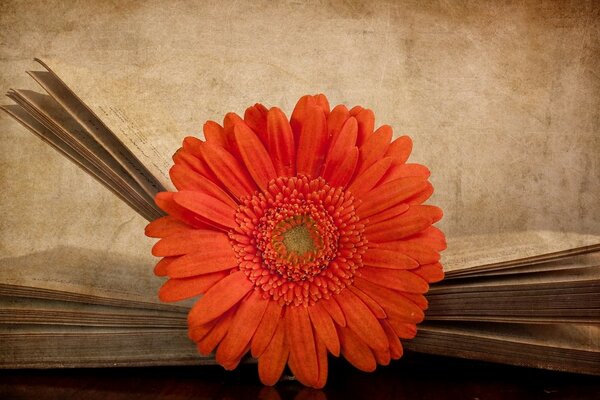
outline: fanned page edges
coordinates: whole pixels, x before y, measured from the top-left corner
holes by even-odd
[[[48,70],[27,72],[49,93],[50,97],[38,94],[34,92],[17,90],[8,92],[8,96],[16,102],[32,118],[24,118],[24,113],[16,111],[14,107],[3,109],[39,137],[50,135],[54,147],[99,181],[122,199],[143,217],[149,220],[155,219],[163,214],[153,201],[153,196],[164,188],[158,181],[119,139],[73,91],[41,60],[34,59]]]
[[[157,192],[166,189],[158,181],[148,170],[133,154],[123,143],[105,124],[88,105],[83,102],[61,79],[48,65],[38,58],[33,59],[41,64],[51,75],[54,81],[59,85],[55,88],[49,85],[45,86],[42,80],[38,81],[47,91],[49,89],[56,92],[48,93],[56,99],[88,132],[92,136],[101,144],[132,177],[141,187],[146,193],[152,196]]]
[[[0,353],[0,368],[23,368],[174,365],[215,363],[214,355],[200,357],[193,343],[189,341],[185,317],[190,307],[180,303],[158,304],[155,295],[159,284],[143,261],[94,253],[80,249],[59,248],[52,251],[1,260],[2,280],[0,291],[1,298],[17,300],[12,307],[1,307],[4,324],[0,324],[0,340],[9,351]],[[469,310],[462,311],[457,308],[456,321],[436,321],[431,319],[429,308],[427,321],[419,326],[419,333],[414,340],[404,340],[402,344],[407,350],[572,372],[599,374],[598,314],[593,326],[569,323],[551,324],[531,324],[530,318],[516,319],[511,313],[510,321],[501,321],[496,317],[485,323],[472,323],[478,318]],[[514,290],[520,274],[523,278],[522,291],[530,291],[531,272],[519,273],[517,269],[505,282],[490,287],[495,280],[486,277],[489,286],[470,294],[481,296],[472,302],[474,311],[485,307],[498,290]],[[587,268],[596,268],[599,255],[595,253],[584,256],[576,256],[533,266],[540,278],[548,271]],[[449,298],[433,298],[433,294],[454,291],[461,299],[460,285],[482,286],[483,282],[471,277],[434,286],[428,297],[432,307],[445,306]],[[584,300],[575,292],[566,294],[552,289],[544,303],[562,307],[565,300],[578,300],[581,306],[594,307],[588,300],[594,293],[584,293]],[[260,354],[269,343],[257,341],[251,347],[251,354]],[[343,323],[344,314],[333,311],[337,322]],[[562,308],[546,308],[546,313],[558,313]],[[145,349],[137,352],[122,351],[125,344],[131,349]],[[271,307],[264,314],[276,314],[278,309]],[[517,299],[524,294],[512,293],[510,299]],[[523,334],[530,331],[528,342]],[[528,295],[527,300],[536,298]]]
[[[470,276],[475,276],[483,273],[492,274],[496,271],[502,271],[571,256],[582,255],[600,250],[600,234],[544,230],[529,230],[518,232],[507,232],[455,237],[449,238],[449,246],[452,250],[444,253],[444,265],[448,280]]]
[[[259,376],[264,384],[275,384],[286,364],[303,384],[317,388],[326,385],[328,354],[342,355],[357,368],[369,372],[402,356],[401,339],[413,338],[428,306],[424,296],[430,284],[444,278],[439,252],[446,248],[444,234],[432,225],[443,217],[440,208],[422,204],[433,194],[427,167],[407,162],[413,143],[406,135],[392,141],[391,126],[375,127],[373,111],[360,107],[330,106],[324,95],[301,97],[289,120],[281,110],[256,104],[245,111],[244,118],[228,112],[222,125],[209,121],[204,127],[206,141],[193,137],[184,138],[182,147],[176,152],[170,174],[177,191],[159,193],[155,201],[169,215],[152,222],[146,229],[146,235],[160,238],[151,252],[163,258],[156,266],[155,274],[170,277],[158,293],[163,301],[175,301],[204,294],[189,312],[189,334],[202,355],[215,351],[216,362],[232,370],[248,352],[258,359]]]
[[[162,86],[162,80],[147,77],[149,72],[151,76],[154,69],[140,68],[131,64],[116,65],[109,63],[86,65],[85,59],[76,65],[65,63],[62,59],[46,58],[46,63],[92,112],[118,139],[128,150],[161,185],[168,190],[173,190],[168,174],[171,162],[171,156],[179,144],[178,132],[188,132],[197,126],[191,128],[180,120],[173,117],[179,113],[173,108],[185,108],[189,102],[189,98],[178,97],[174,98],[166,88]]]
[[[600,375],[600,346],[598,342],[600,335],[600,327],[596,325],[553,324],[477,323],[457,323],[449,322],[443,323],[427,322],[422,325],[418,337],[406,343],[406,350],[454,357],[476,359],[513,365],[595,375]]]
[[[0,108],[6,112],[18,122],[31,132],[90,175],[133,209],[145,218],[150,219],[154,218],[154,214],[146,211],[145,207],[129,197],[122,191],[118,188],[108,175],[86,159],[82,157],[51,131],[32,116],[23,106],[16,104],[12,105],[0,106]]]
[[[137,184],[117,162],[91,137],[84,130],[70,115],[66,113],[52,97],[31,91],[13,90],[6,95],[18,104],[5,110],[32,132],[47,142],[52,142],[52,146],[85,171],[97,179],[105,186],[143,216],[149,219],[156,218],[158,212],[151,198],[147,193],[141,192]]]

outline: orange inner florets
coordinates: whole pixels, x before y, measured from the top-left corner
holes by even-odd
[[[325,209],[321,205],[309,200],[294,197],[284,202],[278,202],[275,207],[269,208],[259,220],[257,227],[257,248],[262,254],[263,261],[265,266],[290,281],[300,281],[316,275],[322,271],[336,255],[337,251],[339,234],[331,218]]]
[[[366,249],[366,242],[362,234],[364,228],[355,212],[355,201],[353,196],[341,188],[332,188],[322,178],[312,179],[302,176],[288,178],[280,177],[269,182],[267,191],[245,199],[236,211],[236,219],[240,227],[230,234],[238,259],[239,267],[258,288],[262,289],[266,297],[270,297],[282,304],[310,304],[339,291],[352,283],[355,270],[362,265],[361,257]]]

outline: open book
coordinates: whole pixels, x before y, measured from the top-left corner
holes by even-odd
[[[485,207],[472,207],[464,218],[483,221],[470,235],[448,234],[448,249],[442,254],[447,280],[433,286],[428,295],[429,309],[415,339],[403,342],[407,350],[567,371],[600,374],[600,230],[578,231],[564,229],[564,224],[519,230],[498,226]],[[187,337],[186,314],[192,302],[165,304],[158,301],[156,293],[161,283],[146,260],[64,246],[60,248],[0,260],[0,368],[136,365],[165,365],[211,363],[213,359],[200,357]],[[185,134],[159,104],[132,104],[130,100],[110,94],[115,85],[135,86],[137,79],[115,78],[55,62],[47,64],[38,60],[41,68],[28,74],[43,88],[43,93],[26,90],[9,90],[8,95],[16,104],[1,107],[24,126],[92,176],[148,221],[163,215],[152,200],[157,191],[172,189],[168,176],[169,160]],[[525,176],[528,170],[526,165],[506,163],[498,165],[494,174],[484,184],[497,185],[514,175]],[[477,165],[470,165],[466,157],[451,160],[449,167],[461,166],[465,175],[473,176],[470,189],[476,191]],[[445,185],[443,196],[434,201],[445,209],[444,199],[460,198],[461,185]],[[518,200],[496,199],[505,202],[494,211],[500,212],[506,207],[518,207]],[[600,197],[600,185],[595,181],[587,190],[586,195]],[[574,204],[564,204],[566,221],[577,210]],[[483,142],[481,151],[493,151],[495,144]],[[440,179],[452,179],[454,175],[441,170]],[[542,205],[531,212],[546,213]]]

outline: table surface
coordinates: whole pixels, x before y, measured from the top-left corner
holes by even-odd
[[[263,387],[258,380],[256,365],[242,365],[236,371],[228,372],[217,366],[126,368],[28,370],[0,370],[0,399],[84,399],[88,400],[137,399],[240,399],[244,398],[273,400],[286,399],[300,400],[369,399],[443,399],[452,398],[478,400],[497,399],[600,399],[600,381],[597,377],[532,369],[419,354],[406,354],[404,358],[386,367],[379,367],[375,373],[364,373],[353,368],[344,361],[336,359],[331,360],[329,381],[325,389],[317,390],[305,388],[289,376],[274,387]]]

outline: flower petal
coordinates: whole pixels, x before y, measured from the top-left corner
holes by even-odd
[[[202,155],[196,147],[203,146],[203,142],[196,138],[192,137],[186,137],[184,140],[184,148],[178,150],[173,157],[175,165],[179,165],[184,166],[216,183],[217,180],[214,174],[209,168]],[[193,149],[187,144],[189,143],[193,143]],[[195,154],[190,153],[194,150]],[[185,149],[186,146],[190,150]]]
[[[326,116],[330,113],[330,106],[329,102],[327,98],[324,94],[320,93],[313,96],[318,106],[321,107]]]
[[[351,117],[346,120],[339,131],[335,132],[331,138],[330,144],[326,158],[326,168],[334,169],[335,165],[341,162],[349,151],[356,146],[356,143],[358,126],[355,118]]]
[[[316,337],[316,349],[318,364],[318,379],[316,384],[312,386],[316,389],[320,389],[324,387],[326,383],[328,375],[328,357],[327,348],[323,341],[318,337]]]
[[[178,190],[190,190],[204,193],[216,198],[232,207],[237,207],[237,203],[220,187],[212,181],[204,176],[194,171],[186,165],[178,165],[176,164],[170,169],[169,174],[173,183]]]
[[[404,213],[410,208],[410,205],[405,203],[400,203],[374,215],[368,217],[369,224],[374,224],[391,219],[392,218]]]
[[[391,358],[396,360],[400,358],[403,354],[403,348],[399,339],[387,320],[383,320],[381,323],[388,338]]]
[[[387,340],[382,328],[377,319],[365,304],[354,294],[349,290],[343,290],[335,295],[338,303],[344,313],[347,323],[347,327],[357,334],[357,336],[374,349],[384,350],[387,344]],[[367,268],[361,268],[362,271]]]
[[[208,220],[223,226],[225,227],[234,228],[238,226],[234,218],[235,209],[229,205],[213,197],[203,193],[192,191],[181,191],[174,194],[173,198],[178,205]]]
[[[318,381],[318,363],[315,344],[311,322],[309,316],[307,307],[301,306],[288,306],[285,313],[286,329],[286,335],[289,340],[290,352],[290,357],[295,357],[297,373],[305,376],[307,381],[311,383]]]
[[[409,271],[403,270],[397,270],[378,268],[365,267],[360,269],[360,276],[366,280],[384,287],[390,288],[395,290],[404,291],[411,293],[426,293],[429,288],[427,282],[417,275]]]
[[[175,192],[159,192],[154,198],[156,205],[171,216],[186,223],[186,224],[196,228],[207,228],[211,227],[201,216],[193,212],[182,207],[175,202],[174,198]]]
[[[280,319],[272,338],[269,343],[266,349],[258,359],[258,371],[261,382],[265,385],[274,385],[279,379],[288,360],[289,351],[289,347],[286,342],[285,329],[285,323],[283,319]]]
[[[362,106],[358,105],[353,107],[349,110],[349,113],[350,115],[355,117],[357,115],[362,111],[365,109]]]
[[[344,314],[342,310],[337,302],[333,297],[328,299],[322,299],[318,302],[330,315],[337,325],[342,326],[346,326],[346,320]]]
[[[222,363],[221,365],[224,369],[228,371],[232,371],[237,368],[242,359],[243,355],[235,359]],[[242,353],[242,354],[246,354],[250,348],[246,348]]]
[[[431,225],[431,220],[425,217],[415,216],[405,217],[406,213],[397,217],[375,224],[369,224],[365,230],[365,234],[369,241],[377,243],[399,240],[422,231]]]
[[[267,116],[268,110],[263,104],[256,103],[255,105],[246,109],[244,116],[244,121],[247,126],[256,134],[264,146],[266,147],[268,143],[267,136]]]
[[[167,276],[167,269],[168,265],[174,261],[179,257],[164,257],[157,263],[153,271],[156,276]]]
[[[352,291],[369,309],[377,319],[383,319],[387,317],[385,310],[374,300],[361,290],[354,286],[351,286],[347,288]]]
[[[212,230],[189,229],[171,235],[158,241],[152,248],[152,255],[161,257],[181,255],[200,251],[206,248],[214,249],[213,248],[229,250],[234,254],[226,234]]]
[[[373,111],[369,109],[362,109],[355,117],[358,123],[358,130],[357,145],[359,148],[363,146],[367,140],[373,133],[375,121],[375,117]]]
[[[340,347],[339,338],[332,319],[328,312],[323,307],[320,301],[308,307],[309,315],[316,333],[318,337],[322,340],[325,345],[333,355],[338,356],[340,351]]]
[[[366,344],[349,328],[339,327],[338,329],[341,345],[341,353],[353,366],[360,370],[367,372],[373,372],[376,368],[376,360],[369,346]]]
[[[383,242],[401,239],[419,232],[425,229],[430,225],[440,220],[443,215],[442,211],[439,207],[424,205],[412,205],[406,212],[394,218],[378,223],[368,225],[365,229],[365,233],[369,239],[374,242]]]
[[[343,125],[350,116],[347,107],[343,105],[336,105],[331,112],[327,118],[328,135],[331,139],[338,134],[341,130]]]
[[[402,320],[392,317],[387,319],[390,326],[391,326],[398,337],[404,339],[412,339],[416,336],[417,330],[416,325],[413,323],[406,322]]]
[[[325,154],[328,140],[325,116],[322,109],[317,106],[307,108],[305,117],[299,139],[297,153],[297,168],[298,174],[303,174],[315,178],[319,176],[321,168],[325,160]]]
[[[353,147],[346,155],[339,164],[329,163],[323,173],[324,179],[328,181],[331,186],[336,187],[345,187],[354,174],[358,159],[358,154],[359,152],[357,147]]]
[[[423,309],[399,293],[356,276],[355,281],[355,286],[374,299],[385,311],[388,316],[392,316],[400,318],[406,321],[416,323],[421,322],[424,318]]]
[[[252,357],[258,358],[265,351],[274,334],[280,320],[283,307],[276,301],[270,301],[252,339],[251,350]]]
[[[432,283],[441,281],[444,277],[444,273],[441,263],[432,263],[430,264],[423,265],[412,271],[415,273],[427,281],[427,282]]]
[[[220,343],[227,333],[233,320],[234,309],[231,309],[222,316],[221,318],[217,319],[210,331],[201,338],[196,340],[197,342],[197,348],[200,353],[204,355],[208,355],[213,352],[217,345]],[[194,325],[190,329],[194,330]]]
[[[225,115],[223,122],[224,131],[227,139],[227,146],[224,148],[237,159],[241,158],[238,150],[234,135],[234,127],[239,123],[243,123],[243,119],[235,113],[230,112]]]
[[[249,280],[243,272],[237,271],[224,278],[207,291],[205,295],[193,306],[188,316],[188,320],[190,324],[202,324],[210,321],[220,316],[236,304],[254,287],[253,283]]]
[[[167,272],[170,277],[178,278],[182,278],[206,274],[220,271],[224,271],[233,268],[237,265],[237,260],[231,246],[226,247],[209,247],[197,252],[184,255],[179,257],[167,266]]]
[[[213,144],[218,145],[224,148],[227,148],[228,142],[224,129],[221,125],[216,122],[212,121],[207,121],[203,127],[203,131],[206,142],[209,142]]]
[[[445,250],[447,246],[445,236],[439,229],[433,226],[431,226],[419,233],[408,238],[407,237],[407,241],[418,241],[432,248],[437,251],[441,251]]]
[[[198,159],[198,161],[203,161],[203,157],[202,155],[201,148],[205,142],[194,136],[186,136],[183,141],[183,147],[177,150],[176,154],[180,152],[180,151]]]
[[[411,138],[407,136],[401,136],[392,142],[387,150],[385,155],[393,158],[395,163],[396,164],[400,164],[405,163],[408,159],[411,153],[413,145]]]
[[[223,184],[238,200],[245,196],[253,194],[257,188],[254,182],[237,160],[231,153],[219,146],[213,145],[206,142],[202,149],[202,153],[210,169]]]
[[[388,242],[408,237],[427,229],[430,225],[435,223],[442,218],[442,210],[437,207],[433,206],[413,205],[404,213],[394,218],[381,222],[373,224],[369,224],[365,229],[365,233],[371,242]]]
[[[365,254],[363,256],[363,262],[365,266],[377,267],[380,268],[403,269],[410,269],[418,267],[419,263],[413,259],[399,252],[378,247],[369,247]]]
[[[170,235],[176,233],[186,231],[191,229],[190,226],[171,216],[169,215],[157,219],[149,223],[145,228],[145,235],[149,237],[156,238],[162,238]]]
[[[401,164],[394,162],[379,183],[380,185],[397,179],[411,177],[422,177],[427,180],[431,174],[428,168],[422,165],[418,164]]]
[[[351,184],[348,189],[352,194],[359,198],[363,197],[367,193],[376,186],[377,183],[386,172],[391,164],[391,158],[384,158],[376,162],[362,172],[358,174]]]
[[[379,248],[386,249],[402,253],[417,261],[420,265],[435,263],[439,261],[440,257],[439,253],[428,246],[415,240],[400,240],[396,241],[387,242],[376,245]]]
[[[275,169],[278,176],[294,176],[296,172],[296,153],[293,132],[285,114],[278,107],[274,107],[269,110],[267,118],[268,146]]]
[[[221,365],[226,363],[239,358],[244,354],[244,351],[249,344],[266,310],[269,300],[263,298],[262,293],[258,290],[253,290],[245,300],[241,302],[235,315],[229,331],[221,343],[216,353],[216,359]]]
[[[189,326],[188,332],[188,336],[192,341],[197,342],[206,336],[217,324],[220,320],[214,320],[205,324],[199,325],[195,325]]]
[[[426,188],[421,192],[407,199],[406,200],[407,203],[411,205],[418,205],[423,203],[428,199],[430,198],[434,191],[433,187],[431,183],[427,182]]]
[[[369,192],[367,196],[364,196],[363,203],[358,206],[357,211],[363,219],[392,207],[417,194],[424,190],[427,186],[427,182],[418,177],[411,177],[396,180],[377,187]]]
[[[316,372],[317,376],[317,380],[308,377],[303,370],[298,367],[298,366],[301,361],[297,361],[297,355],[292,352],[290,347],[290,351],[288,359],[288,366],[292,374],[297,381],[306,386],[311,387],[317,384],[318,378],[318,370]],[[317,361],[316,368],[318,369],[318,359]],[[316,344],[315,347],[316,350]]]
[[[438,207],[430,205],[411,205],[410,209],[403,215],[407,218],[414,215],[428,218],[431,222],[433,224],[439,221],[443,216],[443,211]]]
[[[306,116],[307,110],[311,107],[318,106],[316,100],[313,96],[309,95],[305,95],[300,98],[297,103],[294,109],[290,118],[290,123],[292,130],[294,134],[294,141],[297,145],[299,142],[299,138]]]
[[[276,177],[275,169],[267,151],[256,134],[245,125],[240,123],[234,127],[235,139],[243,161],[248,171],[256,183],[263,191],[266,190],[268,182]]]
[[[391,355],[389,347],[388,349],[385,349],[385,351],[381,351],[373,350],[373,353],[378,364],[386,366],[390,364],[391,359]]]
[[[426,310],[428,307],[428,302],[424,295],[422,294],[411,293],[403,292],[397,292],[399,293],[404,297],[406,298],[423,310]]]
[[[392,128],[388,125],[383,125],[376,130],[373,135],[369,136],[360,150],[358,171],[360,172],[364,171],[377,161],[383,158],[390,144],[393,133]]]
[[[159,289],[159,297],[162,302],[174,302],[190,298],[195,297],[205,292],[216,283],[228,275],[228,271],[220,271],[222,272],[217,272],[189,278],[175,279],[170,279]]]

